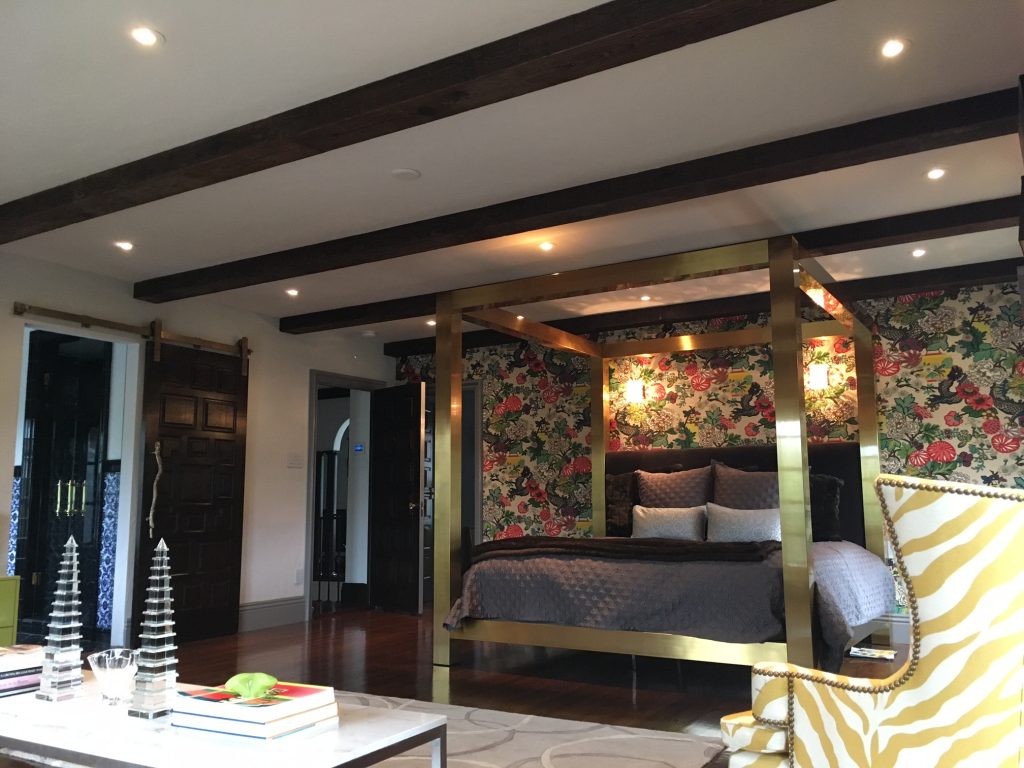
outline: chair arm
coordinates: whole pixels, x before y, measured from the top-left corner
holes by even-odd
[[[892,679],[880,680],[847,676],[801,667],[797,665],[780,662],[761,662],[752,667],[752,715],[760,722],[777,725],[786,723],[789,718],[788,696],[790,681],[796,686],[822,686],[838,690],[871,693],[883,691]]]

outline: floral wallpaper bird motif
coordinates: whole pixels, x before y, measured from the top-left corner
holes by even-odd
[[[865,308],[879,321],[875,363],[882,431],[883,471],[997,485],[1024,486],[1024,327],[1020,320],[1020,299],[1013,284],[966,288],[953,295],[934,291],[865,303]],[[483,514],[485,539],[530,535],[586,536],[590,533],[590,407],[588,365],[586,359],[524,343],[466,351],[465,378],[483,382]],[[774,390],[770,347],[753,347],[618,359],[610,363],[609,450],[772,443],[775,435]],[[808,438],[813,441],[857,439],[855,368],[852,343],[847,337],[811,339],[804,346],[804,361],[829,365],[828,388],[806,391]],[[646,338],[742,328],[767,323],[765,316],[741,315],[698,323],[631,329],[602,335],[600,340]],[[431,355],[399,359],[397,378],[412,381],[433,379]],[[631,380],[643,381],[646,398],[640,406],[626,402],[625,383]]]

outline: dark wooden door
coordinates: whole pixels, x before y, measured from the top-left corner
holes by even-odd
[[[423,607],[423,463],[425,404],[424,384],[416,383],[371,392],[369,527],[369,592],[371,605],[384,610],[420,613]]]
[[[237,633],[240,583],[247,395],[248,378],[242,375],[240,358],[187,348],[163,345],[159,363],[152,360],[152,344],[147,352],[144,392],[145,456],[139,545],[135,576],[133,636],[137,636],[153,549],[162,537],[169,546],[177,639],[190,640]],[[158,467],[154,451],[158,441],[163,469],[157,482],[156,503],[152,503]],[[153,524],[151,533],[149,522],[151,505]]]

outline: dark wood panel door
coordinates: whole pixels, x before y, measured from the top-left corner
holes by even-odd
[[[137,635],[153,549],[162,537],[169,546],[177,639],[191,640],[237,633],[240,582],[248,377],[242,375],[240,358],[190,348],[162,346],[160,362],[153,361],[151,344],[148,350],[144,390],[145,456],[140,531],[133,606],[133,635]],[[158,464],[154,452],[159,442],[162,471],[157,481]],[[155,479],[157,500],[153,505]],[[152,506],[152,530],[149,519]]]
[[[419,613],[423,610],[423,460],[425,417],[425,391],[423,383],[416,383],[371,392],[369,527],[369,591],[371,605],[384,610]]]

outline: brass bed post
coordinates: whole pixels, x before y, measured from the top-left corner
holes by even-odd
[[[874,364],[874,341],[872,333],[861,321],[857,320],[853,324],[857,387],[857,404],[865,541],[866,549],[885,560],[883,521],[880,504],[874,488],[874,481],[881,472],[879,443],[880,435]]]
[[[447,666],[452,663],[452,641],[442,623],[455,598],[461,594],[461,551],[462,543],[461,520],[462,376],[462,313],[454,308],[451,292],[438,295],[436,318],[436,346],[435,445],[434,568],[433,664]]]
[[[799,298],[795,274],[797,243],[791,238],[782,237],[769,240],[769,266],[772,343],[781,528],[787,655],[789,662],[811,667],[814,663],[811,624],[812,583],[809,566],[810,530],[809,487],[803,379],[801,320]]]
[[[603,357],[590,357],[591,431],[592,499],[592,536],[606,536],[606,506],[605,489],[607,434],[609,420],[608,361]]]

